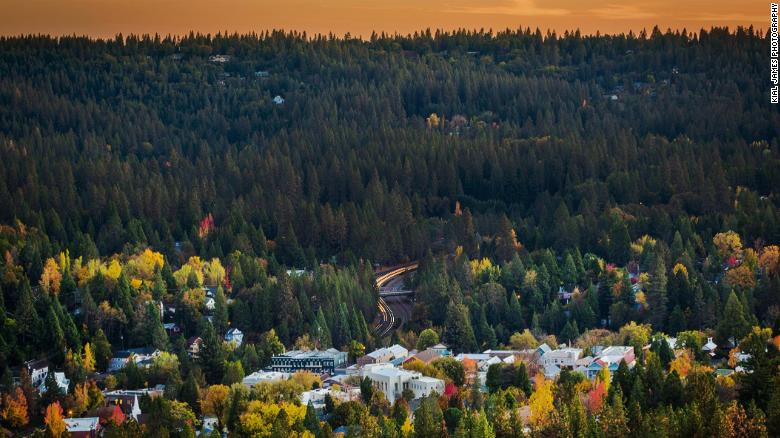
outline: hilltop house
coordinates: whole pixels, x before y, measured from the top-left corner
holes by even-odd
[[[224,337],[225,342],[233,342],[236,344],[236,348],[242,346],[244,334],[239,329],[235,328],[230,328],[227,332]]]
[[[110,361],[108,372],[115,372],[124,368],[132,359],[138,366],[148,366],[153,358],[159,355],[161,351],[151,347],[145,347],[119,351],[117,351]]]

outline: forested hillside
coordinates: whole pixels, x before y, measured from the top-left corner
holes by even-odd
[[[763,73],[767,40],[751,31],[715,29],[694,34],[666,33],[601,37],[533,32],[422,34],[408,37],[375,37],[368,41],[277,33],[248,36],[190,36],[178,40],[132,36],[108,41],[73,38],[26,37],[0,39],[0,220],[9,224],[16,220],[43,230],[50,242],[32,250],[46,256],[66,247],[76,256],[92,257],[121,251],[125,243],[148,243],[174,260],[174,242],[183,242],[185,255],[224,256],[236,249],[259,255],[270,250],[282,264],[302,266],[334,256],[345,263],[357,256],[381,263],[419,257],[447,232],[440,219],[453,211],[456,200],[473,215],[476,232],[483,236],[493,235],[503,214],[513,222],[526,248],[572,248],[609,255],[610,228],[626,226],[632,239],[647,233],[669,241],[676,229],[691,227],[707,236],[731,227],[747,239],[780,240],[776,187],[779,168],[777,109],[767,103]],[[207,240],[198,238],[198,225],[211,213],[216,227]],[[37,277],[41,266],[29,266]]]

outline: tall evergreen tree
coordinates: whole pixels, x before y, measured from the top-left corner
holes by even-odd
[[[667,311],[667,294],[666,287],[667,283],[666,266],[661,255],[656,255],[654,268],[652,268],[650,282],[647,292],[647,300],[649,307],[649,321],[655,331],[663,331],[665,327]]]
[[[225,366],[225,352],[222,346],[221,339],[218,338],[211,323],[206,322],[201,336],[202,342],[199,356],[207,382],[212,383],[217,383],[221,382],[224,374]]]

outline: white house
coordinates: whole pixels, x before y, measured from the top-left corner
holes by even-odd
[[[362,369],[362,376],[370,379],[375,387],[383,392],[388,402],[393,403],[400,397],[404,390],[409,389],[414,393],[415,399],[429,395],[434,392],[442,394],[445,388],[445,383],[443,380],[427,377],[418,372],[398,368],[386,363],[381,364],[367,365]]]
[[[396,359],[405,358],[408,354],[408,350],[400,345],[396,344],[390,347],[382,348],[373,351],[358,359],[356,363],[360,366],[379,363],[389,362]]]
[[[285,99],[279,95],[277,95],[273,98],[273,102],[278,105],[280,105],[284,103],[285,101]]]
[[[212,311],[215,309],[215,299],[212,297],[206,297],[204,301],[204,306],[207,310]]]
[[[708,337],[707,342],[702,348],[702,350],[706,352],[711,356],[715,356],[717,348],[717,345],[713,342],[713,338],[712,337]]]
[[[212,55],[208,57],[209,62],[220,63],[225,63],[230,61],[231,57],[230,55],[220,54],[216,54],[218,55]]]
[[[360,395],[360,391],[356,388],[350,391],[339,390],[335,390],[332,388],[319,388],[302,392],[299,398],[301,405],[306,406],[311,403],[317,412],[320,413],[324,410],[326,396],[329,395],[334,399],[341,402],[345,402],[359,399]]]
[[[235,328],[230,328],[227,332],[224,337],[225,341],[230,342],[235,342],[236,347],[240,347],[243,341],[244,334],[239,329]]]
[[[33,360],[25,362],[24,364],[28,371],[29,372],[33,387],[34,386],[38,386],[45,378],[49,371],[49,366],[47,360]]]
[[[70,380],[66,378],[66,377],[64,372],[54,372],[54,376],[57,384],[62,394],[67,394],[69,388]],[[42,394],[46,392],[45,378],[44,381],[40,383],[38,387],[38,391]]]
[[[577,360],[579,360],[584,350],[577,348],[568,347],[550,351],[542,356],[541,361],[543,366],[554,365],[562,369],[574,369],[577,364]]]
[[[561,369],[560,367],[554,364],[548,364],[543,366],[543,371],[545,378],[550,379],[555,379],[560,375]]]
[[[100,428],[100,417],[85,417],[83,418],[65,418],[64,420],[66,427],[66,431],[72,436],[95,436]]]
[[[124,368],[132,359],[138,366],[145,366],[149,364],[153,358],[160,354],[160,350],[149,347],[145,348],[140,348],[118,351],[110,360],[108,372],[115,372]]]
[[[607,367],[613,375],[621,362],[625,362],[631,368],[635,362],[635,357],[634,348],[629,346],[610,346],[602,350],[599,354],[588,366],[586,370],[586,374],[589,379],[593,379],[603,368]]]
[[[432,347],[430,347],[430,349],[441,356],[450,356],[451,352],[447,346],[441,343],[437,344]]]

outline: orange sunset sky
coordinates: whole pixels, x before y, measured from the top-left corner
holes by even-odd
[[[732,27],[752,25],[759,29],[768,29],[769,2],[752,0],[735,1],[639,0],[630,2],[611,0],[412,0],[379,1],[355,0],[24,0],[0,0],[0,34],[9,35],[40,33],[57,35],[70,34],[110,37],[120,32],[124,34],[137,33],[182,34],[192,30],[208,33],[221,31],[244,32],[277,29],[305,31],[310,34],[332,32],[338,35],[348,32],[355,36],[370,36],[371,30],[406,33],[421,29],[483,28],[496,30],[529,26],[560,31],[578,29],[585,33],[619,33],[649,29],[656,24],[663,28],[697,30],[715,25]]]

